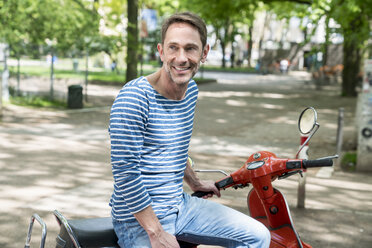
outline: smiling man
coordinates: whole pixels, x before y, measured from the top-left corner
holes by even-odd
[[[220,193],[212,181],[201,181],[193,171],[188,159],[188,151],[193,125],[194,114],[198,91],[196,83],[192,78],[197,72],[201,62],[205,61],[210,47],[206,43],[207,35],[206,26],[201,18],[194,14],[187,12],[173,15],[165,21],[162,27],[162,41],[157,47],[163,65],[160,70],[146,77],[140,77],[127,83],[119,93],[112,107],[110,116],[111,160],[114,183],[114,190],[110,202],[114,227],[120,247],[164,247],[168,248],[179,247],[177,239],[192,243],[218,245],[228,247],[268,247],[270,242],[270,234],[264,226],[250,217],[232,209],[205,199],[194,198],[183,192],[183,180],[187,183],[193,191],[212,192],[219,197]]]

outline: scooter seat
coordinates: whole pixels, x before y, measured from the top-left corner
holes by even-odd
[[[58,222],[61,227],[60,232],[56,240],[57,242],[57,248],[83,247],[84,248],[88,247],[91,248],[100,247],[111,248],[115,248],[119,247],[117,243],[118,239],[114,230],[111,217],[101,218],[75,219],[67,220],[59,211],[55,210],[54,214]],[[195,248],[197,245],[177,240],[181,248]]]
[[[105,218],[95,218],[87,219],[67,220],[78,240],[80,245],[83,247],[119,247],[117,244],[117,237],[113,228],[112,219],[109,217]]]
[[[81,219],[75,220],[67,220],[70,226],[77,237],[81,246],[84,247],[119,247],[117,244],[117,237],[112,224],[112,220],[109,216],[108,218]],[[179,244],[181,248],[193,248],[197,245],[181,241],[178,240]]]

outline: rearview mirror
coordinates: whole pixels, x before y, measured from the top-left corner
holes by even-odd
[[[299,131],[304,135],[308,134],[314,129],[317,124],[317,113],[314,108],[310,107],[309,107],[305,109],[304,109],[301,114],[299,118],[298,125]]]

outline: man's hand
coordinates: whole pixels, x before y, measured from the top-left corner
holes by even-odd
[[[161,224],[155,214],[151,206],[151,205],[143,210],[134,214],[135,217],[139,223],[144,229],[149,237],[152,248],[179,248],[179,246],[175,236],[168,233],[164,230]]]
[[[187,162],[186,168],[185,170],[184,179],[189,186],[190,186],[191,190],[195,192],[199,191],[204,192],[214,192],[212,194],[208,194],[202,197],[203,198],[205,199],[214,196],[212,195],[214,194],[220,197],[220,192],[213,181],[210,181],[200,180],[194,171],[193,172],[192,166],[190,161],[192,161],[190,158]]]
[[[199,191],[204,192],[213,192],[213,194],[208,194],[202,197],[202,198],[206,199],[212,197],[215,195],[219,197],[221,196],[219,189],[216,187],[214,182],[212,181],[208,181],[200,180],[199,179],[198,184],[193,185],[192,190],[195,192]],[[191,188],[191,185],[190,186]]]
[[[178,248],[180,247],[176,238],[176,237],[164,231],[163,231],[156,235],[149,234],[149,236],[152,248]]]

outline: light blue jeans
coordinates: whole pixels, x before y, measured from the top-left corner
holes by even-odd
[[[217,203],[204,199],[193,197],[185,193],[183,203],[179,206],[178,213],[171,214],[159,220],[165,231],[174,235],[180,240],[196,244],[213,245],[228,247],[241,248],[245,247],[254,248],[265,248],[270,246],[270,233],[264,225],[250,217],[240,212]],[[149,239],[147,234],[137,221],[127,222],[113,220],[114,228],[119,240],[120,247],[130,248],[135,247],[147,248],[151,247]]]

